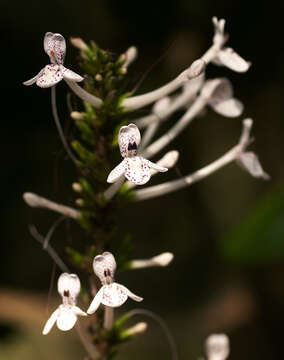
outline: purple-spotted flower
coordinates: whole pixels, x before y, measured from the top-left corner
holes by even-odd
[[[44,39],[44,50],[49,57],[51,62],[51,64],[45,66],[36,76],[29,80],[23,83],[26,85],[31,85],[35,83],[42,88],[47,88],[53,86],[63,79],[70,80],[75,82],[79,82],[83,80],[83,77],[68,69],[63,66],[64,62],[66,50],[66,43],[64,38],[60,33],[56,33],[46,32]]]
[[[65,331],[72,329],[76,322],[78,316],[87,316],[87,314],[78,307],[76,306],[77,298],[79,294],[81,285],[78,276],[75,274],[62,273],[58,280],[58,291],[62,298],[62,303],[52,314],[46,323],[43,330],[43,335],[48,334],[56,321],[57,326],[60,330]]]
[[[87,311],[88,314],[93,314],[98,308],[101,303],[106,306],[111,307],[118,307],[122,305],[127,299],[129,297],[138,302],[142,301],[144,299],[134,294],[128,289],[124,286],[113,281],[116,268],[116,262],[114,256],[109,252],[104,252],[103,254],[95,257],[93,263],[93,268],[95,273],[99,278],[102,284],[102,286],[94,298]]]
[[[107,183],[113,183],[117,181],[123,174],[127,179],[137,185],[142,185],[148,182],[151,176],[150,168],[151,168],[160,172],[165,172],[169,169],[160,166],[140,156],[137,156],[137,150],[140,143],[141,138],[139,128],[134,124],[129,124],[128,126],[124,126],[120,128],[118,139],[121,154],[124,159],[121,163],[112,170],[107,179]]]

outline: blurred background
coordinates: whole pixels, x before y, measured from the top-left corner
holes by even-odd
[[[184,176],[216,159],[238,141],[243,117],[254,118],[253,133],[256,139],[251,148],[258,154],[264,168],[271,176],[269,183],[254,179],[233,164],[190,188],[159,198],[131,205],[121,215],[120,234],[130,231],[134,239],[134,258],[150,257],[164,251],[175,253],[174,262],[166,269],[148,269],[119,275],[118,280],[146,299],[141,306],[155,311],[166,320],[176,340],[181,359],[197,359],[203,355],[203,343],[207,335],[213,332],[225,332],[230,336],[232,353],[229,359],[258,360],[281,358],[283,351],[284,292],[284,188],[283,143],[284,139],[283,102],[284,97],[282,24],[283,4],[279,2],[214,0],[138,1],[63,0],[50,2],[2,0],[0,6],[1,48],[1,109],[2,135],[0,146],[2,156],[1,191],[0,330],[0,359],[82,359],[85,353],[73,332],[65,334],[55,329],[46,338],[41,335],[42,325],[59,301],[55,290],[48,294],[54,264],[28,232],[28,224],[34,223],[44,235],[57,217],[48,211],[28,208],[21,198],[24,191],[32,191],[48,198],[72,205],[75,197],[70,185],[76,178],[76,174],[62,149],[51,114],[49,89],[22,86],[22,82],[34,76],[49,61],[41,46],[45,31],[59,32],[66,37],[79,36],[86,40],[95,40],[101,47],[120,55],[132,44],[138,47],[139,57],[129,70],[130,90],[149,68],[153,66],[138,92],[148,91],[169,81],[205,52],[211,44],[213,33],[212,16],[224,17],[230,37],[228,44],[253,65],[247,73],[239,74],[209,65],[207,77],[226,76],[233,82],[235,94],[245,105],[244,115],[238,119],[223,118],[209,109],[206,115],[195,120],[168,148],[181,151],[178,169]],[[119,359],[170,358],[169,349],[158,326],[149,319],[149,330],[132,343],[124,346]],[[82,232],[77,225],[70,231],[68,224],[59,228],[52,242],[58,251],[82,237]],[[67,134],[71,124],[66,104],[66,96],[69,90],[63,82],[58,85],[59,110]],[[66,67],[79,71],[76,61],[77,51],[69,45],[67,50]],[[136,306],[129,300],[121,310],[125,311]],[[179,175],[172,169],[165,177],[175,178]],[[152,183],[160,183],[163,177],[157,176]]]

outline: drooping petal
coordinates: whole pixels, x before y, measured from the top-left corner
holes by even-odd
[[[63,73],[63,78],[66,79],[76,82],[79,82],[84,80],[84,78],[78,74],[66,68],[62,65],[61,64],[62,75]]]
[[[158,165],[158,164],[152,162],[146,159],[143,159],[143,162],[151,168],[160,172],[164,172],[168,171],[168,168],[163,167]]]
[[[107,181],[109,183],[113,183],[117,181],[124,173],[126,169],[125,166],[125,158],[123,161],[112,170],[108,176]]]
[[[50,58],[51,62],[54,64],[63,64],[64,62],[66,50],[66,44],[65,39],[61,34],[57,33],[46,32],[44,39],[44,49]]]
[[[59,309],[56,309],[52,314],[50,317],[47,321],[42,332],[43,335],[45,335],[49,333],[56,321],[59,314]]]
[[[219,102],[213,101],[209,102],[210,106],[218,113],[226,117],[237,117],[241,115],[243,111],[244,106],[243,105],[240,101],[234,98],[230,98],[232,99],[227,99]]]
[[[122,126],[119,131],[118,140],[120,150],[122,157],[124,157],[128,156],[128,146],[129,144],[133,144],[135,143],[137,147],[139,146],[141,139],[141,137],[140,132],[138,128],[135,124],[130,124],[127,126]]]
[[[114,279],[114,275],[116,270],[116,262],[114,256],[109,252],[105,252],[101,255],[99,255],[94,258],[93,264],[93,268],[95,273],[100,279],[102,283],[106,283],[105,282],[106,275],[111,277],[112,281]]]
[[[140,302],[144,299],[143,298],[139,296],[138,296],[133,293],[127,288],[124,286],[120,284],[117,284],[117,285],[122,292],[123,292],[129,297],[135,301]]]
[[[103,295],[103,286],[98,292],[91,303],[87,311],[88,314],[93,314],[98,308],[101,303]]]
[[[60,305],[59,310],[59,314],[57,320],[57,326],[60,330],[65,331],[72,329],[75,324],[77,320],[77,316],[73,311],[73,307],[62,305]]]
[[[34,84],[41,75],[44,70],[43,68],[36,76],[22,83],[27,86]]]
[[[42,71],[41,75],[38,78],[36,82],[37,85],[42,88],[48,88],[55,85],[56,84],[63,79],[63,75],[59,65],[47,65]]]
[[[59,278],[58,281],[58,291],[62,297],[65,296],[69,296],[75,299],[79,295],[81,286],[80,281],[80,280],[76,274],[62,273]],[[67,293],[68,291],[68,295],[66,295]]]
[[[87,316],[87,313],[83,311],[78,307],[77,306],[73,306],[72,309],[73,313],[78,316]]]
[[[113,283],[109,285],[105,285],[101,288],[103,289],[103,294],[101,302],[105,305],[111,307],[118,307],[122,305],[127,299],[128,297],[124,289],[121,285],[116,283]]]
[[[137,185],[142,185],[148,182],[151,176],[151,173],[148,165],[144,161],[145,159],[141,157],[137,156],[129,158],[125,158],[125,166],[126,170],[125,173],[125,177],[130,181]]]
[[[249,68],[251,64],[251,63],[246,61],[231,48],[224,48],[218,52],[218,58],[223,65],[229,68],[234,71],[239,72],[246,72]]]
[[[269,180],[270,176],[264,171],[256,154],[252,152],[244,152],[242,153],[241,153],[237,161],[237,162],[241,167],[247,171],[254,177],[258,178],[262,178],[265,180]]]

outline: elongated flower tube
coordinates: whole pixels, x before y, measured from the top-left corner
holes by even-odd
[[[95,257],[93,263],[93,268],[95,273],[99,278],[102,284],[102,286],[96,295],[89,307],[87,311],[88,314],[93,314],[98,308],[101,303],[108,307],[118,307],[122,305],[127,299],[129,297],[138,302],[142,301],[144,299],[134,294],[128,289],[124,286],[113,281],[116,268],[116,262],[114,256],[109,252],[104,252],[103,254]]]
[[[119,133],[118,140],[121,154],[124,160],[112,170],[107,179],[107,183],[114,183],[123,175],[130,181],[137,185],[142,185],[148,182],[151,176],[150,168],[154,169],[158,171],[163,172],[167,171],[168,169],[160,166],[140,156],[137,156],[137,149],[139,145],[141,140],[140,132],[135,124],[130,124],[130,125],[121,127]]]
[[[68,69],[63,66],[64,62],[66,50],[66,44],[65,39],[60,33],[56,33],[46,32],[44,39],[44,50],[49,57],[50,58],[51,64],[45,66],[36,76],[29,80],[24,82],[24,85],[31,85],[35,83],[42,88],[47,88],[53,86],[63,79],[65,79],[76,82],[79,82],[83,80],[83,77]]]
[[[52,314],[46,323],[43,330],[43,336],[49,333],[56,321],[56,323],[58,328],[63,331],[67,331],[73,328],[77,320],[77,316],[87,316],[87,314],[78,307],[76,306],[77,298],[79,294],[81,285],[78,276],[75,274],[62,273],[58,280],[58,291],[62,298],[62,303]]]
[[[205,346],[205,350],[207,355],[207,359],[210,360],[224,360],[228,357],[230,352],[230,348],[229,339],[227,335],[223,334],[212,334],[206,339]]]

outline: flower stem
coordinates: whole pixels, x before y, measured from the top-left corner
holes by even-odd
[[[95,96],[91,94],[86,91],[75,82],[67,79],[64,79],[73,92],[84,101],[92,105],[96,108],[97,108],[101,107],[103,103],[102,100]]]

